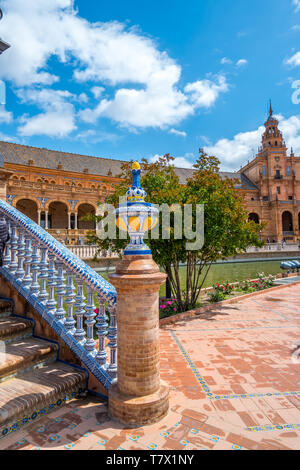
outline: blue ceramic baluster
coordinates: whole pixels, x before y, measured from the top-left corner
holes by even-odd
[[[85,343],[85,348],[89,353],[93,353],[95,351],[95,347],[96,343],[93,337],[94,325],[96,323],[94,319],[96,317],[94,301],[94,290],[90,287],[88,285],[87,289],[88,299],[86,307],[86,313],[85,315],[86,321],[85,323],[87,327],[87,339]],[[96,356],[96,351],[95,354]]]
[[[31,284],[32,280],[31,273],[32,251],[31,246],[32,242],[32,238],[29,234],[25,234],[25,257],[24,261],[25,273],[23,280],[23,285],[28,288]]]
[[[49,312],[53,314],[55,314],[57,304],[55,298],[55,289],[57,282],[55,264],[55,260],[56,256],[55,255],[51,253],[52,254],[49,253],[48,257],[49,261],[48,278],[48,285],[49,297],[46,303]]]
[[[109,309],[110,317],[110,325],[109,325],[107,338],[109,339],[109,343],[108,345],[110,349],[110,363],[108,369],[108,370],[113,378],[116,378],[117,374],[117,325],[116,310],[116,306],[113,307]]]
[[[18,249],[17,253],[18,259],[18,265],[17,269],[15,273],[16,278],[22,280],[24,276],[24,269],[23,264],[24,266],[25,251],[24,232],[23,230],[19,228],[18,231],[19,236],[18,237]]]
[[[97,362],[101,365],[105,365],[107,360],[107,354],[105,348],[105,339],[107,332],[107,320],[105,308],[105,303],[103,299],[99,296],[98,295],[99,309],[99,313],[98,313],[96,326],[97,328],[97,332],[99,340],[99,349],[97,354],[96,357]]]
[[[31,290],[32,294],[36,295],[39,293],[40,287],[38,280],[38,276],[40,264],[40,259],[38,251],[39,250],[38,245],[39,247],[38,242],[34,241],[32,245],[32,257],[31,266],[32,278],[32,282],[30,290]]]
[[[8,269],[10,264],[11,258],[11,238],[10,240],[6,242],[5,251],[3,259],[3,266],[6,266]],[[10,235],[11,229],[11,224],[9,220],[6,220],[6,222],[8,229]]]
[[[84,282],[80,277],[76,276],[77,289],[77,293],[75,305],[76,319],[76,330],[74,336],[79,342],[82,342],[85,338],[85,331],[83,328],[83,322],[85,311],[85,298],[83,292],[83,286]]]
[[[74,298],[75,296],[74,292],[75,292],[73,280],[73,273],[71,270],[67,270],[67,281],[66,292],[65,296],[66,296],[67,316],[64,326],[70,332],[74,334],[75,332],[75,325],[76,323],[73,316],[73,305],[75,302]]]
[[[11,227],[11,261],[9,269],[14,274],[17,269],[18,265],[17,261],[18,243],[17,232],[17,228],[16,224],[12,222]]]
[[[38,295],[39,300],[45,305],[48,297],[47,286],[48,271],[47,254],[47,248],[41,247],[40,250],[41,255],[40,266],[40,273],[39,277],[40,281],[40,291]]]
[[[60,261],[58,260],[56,264],[57,264],[57,282],[56,286],[57,302],[57,307],[56,311],[55,316],[59,321],[64,322],[65,320],[65,310],[63,304],[64,297],[65,293],[65,287],[64,268],[64,264]]]

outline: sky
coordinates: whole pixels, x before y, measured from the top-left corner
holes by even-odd
[[[0,56],[0,79],[6,84],[6,104],[0,105],[0,140],[75,153],[126,160],[146,158],[153,162],[161,155],[171,153],[178,167],[192,167],[200,148],[220,159],[222,170],[236,171],[255,155],[259,146],[270,99],[287,143],[300,157],[300,0],[187,0],[126,0],[25,0],[0,0],[4,16],[0,24],[0,37],[11,44],[11,48]]]

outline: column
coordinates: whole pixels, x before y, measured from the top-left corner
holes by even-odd
[[[117,267],[116,273],[109,276],[109,280],[115,287],[117,291],[118,359],[118,381],[109,389],[109,412],[112,417],[129,426],[140,426],[150,424],[159,421],[167,414],[169,406],[168,394],[168,388],[160,382],[159,317],[159,293],[160,287],[165,281],[166,275],[160,272],[151,255],[125,255]]]
[[[78,213],[76,212],[74,213],[75,217],[75,230],[78,230]]]
[[[7,182],[9,179],[13,174],[13,172],[8,170],[3,169],[5,168],[0,168],[0,199],[6,201],[7,191]]]
[[[41,210],[38,210],[38,224],[40,227],[41,223]]]
[[[48,230],[48,211],[45,211],[45,229]]]
[[[71,228],[71,212],[68,212],[68,230],[72,229]]]

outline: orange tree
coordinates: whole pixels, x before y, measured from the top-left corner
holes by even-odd
[[[186,247],[187,243],[193,241],[186,238],[183,226],[183,238],[177,239],[174,235],[174,212],[170,216],[170,234],[169,239],[154,239],[150,232],[147,242],[151,249],[155,262],[161,266],[167,273],[172,292],[172,296],[176,297],[179,312],[193,308],[197,305],[200,293],[211,266],[215,261],[233,256],[246,250],[248,246],[262,246],[259,235],[263,225],[249,221],[242,194],[238,193],[235,188],[236,181],[221,177],[219,170],[219,160],[200,151],[198,159],[194,166],[194,172],[185,185],[181,184],[172,164],[173,158],[168,154],[160,158],[156,163],[149,163],[144,158],[142,165],[141,185],[147,192],[146,201],[157,205],[166,204],[170,206],[175,204],[182,207],[187,204],[193,205],[190,220],[191,227],[195,232],[197,228],[196,219],[196,208],[198,204],[204,204],[204,244],[198,249],[189,251]],[[117,206],[119,202],[119,196],[124,196],[131,183],[131,161],[122,165],[122,182],[115,186],[115,192],[106,198],[106,202]],[[117,228],[116,238],[103,240],[94,235],[90,235],[89,242],[98,244],[99,248],[121,253],[129,240],[120,239]],[[159,228],[161,236],[163,220],[160,212]],[[186,278],[180,277],[180,269],[186,269]],[[97,222],[103,218],[98,216]]]

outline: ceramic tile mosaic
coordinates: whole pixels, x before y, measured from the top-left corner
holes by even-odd
[[[97,450],[197,450],[300,450],[300,364],[292,361],[293,344],[299,337],[300,315],[300,285],[285,287],[271,295],[267,291],[255,298],[259,303],[252,302],[251,298],[225,307],[219,307],[195,319],[182,321],[161,330],[161,379],[170,386],[170,411],[163,421],[144,428],[128,429],[110,420],[106,403],[93,397],[80,401],[68,403],[62,408],[0,441],[0,449],[36,450],[55,449],[72,451],[80,449]],[[248,326],[262,329],[253,330]]]

